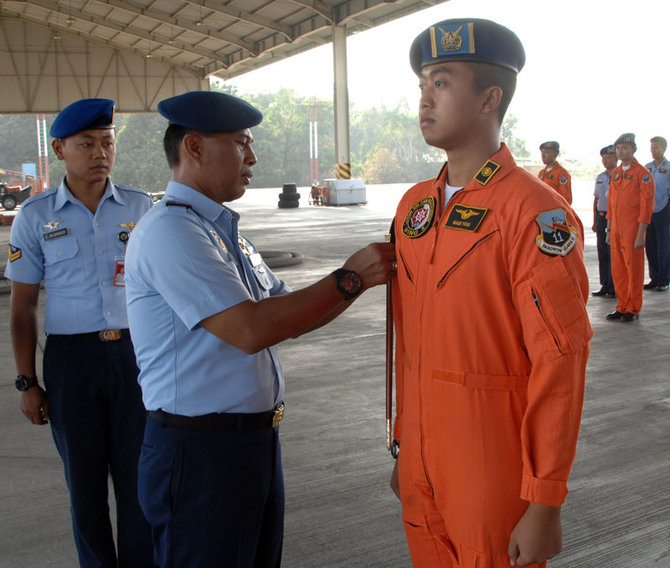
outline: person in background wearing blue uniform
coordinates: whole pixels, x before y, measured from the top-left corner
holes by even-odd
[[[607,218],[606,220],[608,191],[612,173],[618,163],[615,145],[608,145],[600,150],[601,159],[605,170],[598,175],[596,179],[594,194],[594,222],[591,230],[597,234],[597,247],[599,266],[600,290],[592,292],[592,296],[606,296],[612,298],[616,297],[611,271],[610,245],[606,241]]]
[[[651,281],[644,285],[645,290],[668,291],[670,282],[670,164],[664,155],[667,148],[667,142],[665,138],[657,136],[650,139],[653,161],[644,166],[651,172],[655,185],[655,197],[654,210],[651,221],[646,233],[646,253]]]
[[[392,243],[374,243],[351,256],[340,269],[307,288],[294,292],[270,271],[255,246],[238,233],[239,215],[222,204],[242,197],[251,179],[256,160],[250,128],[262,122],[262,113],[241,99],[218,92],[193,91],[161,101],[157,110],[170,121],[164,137],[164,149],[173,174],[162,200],[138,223],[129,246],[126,266],[128,314],[140,371],[139,379],[148,416],[139,469],[139,500],[152,529],[157,562],[162,567],[210,568],[215,566],[267,568],[280,566],[283,539],[284,493],[278,425],[283,415],[284,378],[276,344],[323,325],[341,313],[365,289],[388,281],[395,267]]]
[[[51,125],[52,147],[58,159],[65,162],[66,175],[59,186],[26,200],[12,224],[6,277],[11,280],[10,325],[18,377],[16,382],[21,410],[33,424],[51,423],[53,437],[64,464],[65,476],[70,495],[73,533],[82,568],[147,567],[154,566],[150,529],[140,509],[137,497],[137,465],[146,417],[137,380],[138,370],[128,329],[124,282],[124,259],[127,242],[136,222],[153,206],[150,197],[141,190],[112,183],[109,177],[115,160],[114,101],[107,99],[82,99],[64,108]],[[38,300],[42,280],[46,291],[44,330],[47,335],[43,358],[44,388],[38,382],[36,367]],[[111,473],[116,501],[117,543],[115,547],[108,505],[108,478]]]

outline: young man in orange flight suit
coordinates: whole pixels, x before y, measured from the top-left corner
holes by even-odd
[[[646,230],[651,221],[654,205],[655,186],[651,173],[634,158],[636,147],[634,133],[624,133],[615,142],[617,156],[621,163],[613,172],[609,189],[607,218],[608,222],[607,241],[610,245],[612,277],[618,300],[616,310],[606,316],[608,320],[618,320],[629,322],[638,319],[642,304],[644,284],[644,261]]]
[[[583,229],[577,216],[554,191],[518,166],[500,138],[500,127],[526,56],[515,33],[489,20],[458,19],[441,22],[419,34],[410,48],[410,63],[420,79],[420,126],[427,144],[446,150],[448,160],[436,178],[415,184],[401,200],[394,223],[398,270],[393,286],[394,317],[396,333],[396,417],[393,447],[397,458],[390,485],[401,499],[406,534],[414,568],[502,568],[510,565],[540,567],[561,549],[560,509],[567,493],[567,481],[575,453],[582,408],[585,370],[592,331],[585,307],[589,287],[583,260]]]
[[[572,202],[571,181],[571,177],[568,171],[562,166],[557,161],[560,148],[559,143],[555,141],[548,141],[540,145],[542,163],[546,166],[539,172],[538,177],[561,195],[570,205]]]

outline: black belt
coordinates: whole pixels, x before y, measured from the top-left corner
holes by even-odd
[[[162,425],[196,429],[219,429],[235,431],[248,431],[273,428],[279,425],[283,418],[285,406],[282,402],[275,410],[257,413],[213,413],[194,417],[170,414],[161,410],[147,412],[149,416]]]
[[[77,334],[48,334],[48,337],[57,338],[66,338],[75,341],[84,341],[97,340],[103,342],[117,341],[117,340],[130,338],[130,333],[129,329],[109,329],[100,331]]]

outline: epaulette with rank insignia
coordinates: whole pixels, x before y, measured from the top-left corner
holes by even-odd
[[[179,206],[184,207],[187,209],[191,209],[192,207],[191,205],[186,203],[175,201],[166,201],[165,205],[168,206]]]

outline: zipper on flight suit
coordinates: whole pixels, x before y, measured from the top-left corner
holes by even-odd
[[[531,293],[535,304],[541,317],[555,344],[559,352],[562,352],[559,342],[551,327],[548,322],[540,304],[539,299],[534,290],[531,286]]]
[[[440,280],[437,285],[436,290],[440,289],[440,288],[449,275],[480,245],[494,235],[500,231],[497,228],[496,230],[484,236],[473,245],[469,250],[465,252],[462,256],[457,262],[453,264]]]

